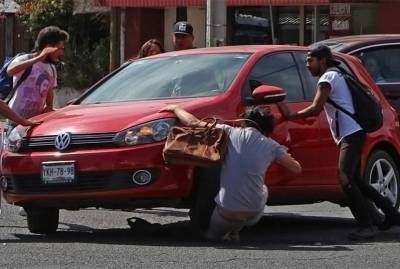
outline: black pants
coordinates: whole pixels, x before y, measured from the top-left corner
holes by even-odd
[[[208,230],[210,219],[216,205],[214,199],[219,191],[220,187],[220,180],[221,166],[214,166],[216,167],[204,168],[198,168],[195,170],[196,178],[194,189],[195,189],[193,200],[193,203],[189,212],[190,217],[195,227],[202,231]]]
[[[393,206],[391,202],[388,198],[383,196],[374,188],[369,184],[362,180],[360,173],[361,154],[365,142],[366,134],[362,131],[360,131],[343,138],[340,144],[339,167],[339,172],[346,177],[348,181],[347,183],[342,181],[342,187],[349,201],[349,205],[353,214],[360,224],[360,226],[369,227],[372,225],[372,219],[370,209],[367,203],[367,198],[375,203],[375,205],[383,211],[387,217],[391,217],[395,215],[397,211]]]

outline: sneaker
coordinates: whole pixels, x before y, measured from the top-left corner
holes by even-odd
[[[162,227],[162,225],[157,223],[151,223],[143,219],[136,217],[132,217],[127,219],[128,224],[133,231],[139,232],[150,233],[159,232]]]
[[[229,232],[231,233],[227,233],[222,239],[224,241],[231,241],[236,242],[240,241],[240,237],[239,232]]]
[[[355,231],[349,233],[347,237],[349,238],[347,239],[354,241],[361,240],[365,240],[374,238],[375,234],[372,228],[368,228],[362,227],[364,228],[360,228]]]
[[[240,241],[240,236],[239,232],[233,231],[235,232],[231,232],[230,236],[232,240],[232,241],[236,241],[236,242]]]
[[[23,207],[20,207],[19,211],[19,215],[25,217],[27,216],[27,213]]]
[[[392,221],[387,217],[386,216],[382,223],[380,223],[376,225],[379,230],[382,231],[386,231],[390,229],[393,225]]]

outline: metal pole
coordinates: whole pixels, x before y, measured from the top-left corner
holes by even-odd
[[[5,51],[5,56],[8,57],[12,57],[14,54],[14,46],[15,48],[14,39],[15,17],[14,14],[9,14],[6,14],[5,25]]]
[[[120,34],[119,32],[120,38],[120,60],[119,64],[122,65],[125,61],[125,42],[126,32],[125,25],[126,13],[126,9],[124,8],[121,9],[120,20]]]
[[[312,38],[313,43],[317,42],[319,40],[320,24],[320,13],[318,7],[319,6],[314,5],[313,18],[313,25]]]
[[[207,17],[206,40],[206,46],[208,47],[217,46],[221,46],[225,45],[226,35],[226,31],[227,9],[225,4],[225,0],[207,0]]]
[[[120,58],[119,55],[120,48],[119,46],[120,38],[119,40],[120,22],[120,12],[119,8],[113,7],[112,9],[111,7],[110,26],[110,71],[111,71],[119,67]]]
[[[305,32],[306,25],[305,8],[303,4],[301,7],[300,5],[300,10],[299,15],[300,19],[299,34],[299,45],[304,46]]]
[[[206,17],[206,47],[211,47],[212,45],[212,36],[213,28],[212,30],[213,20],[213,15],[212,0],[207,0]]]
[[[276,43],[275,38],[274,23],[272,7],[272,2],[273,1],[269,0],[270,5],[269,3],[270,20],[271,30],[272,44],[275,44]]]

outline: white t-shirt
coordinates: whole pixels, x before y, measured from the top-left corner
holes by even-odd
[[[358,123],[354,119],[348,115],[327,102],[324,106],[327,118],[334,141],[339,144],[343,138],[358,131],[362,129]],[[354,109],[351,94],[345,80],[341,74],[335,71],[327,71],[319,78],[318,84],[325,82],[331,85],[331,90],[329,98],[342,108],[351,113],[354,113]]]
[[[33,64],[30,74],[19,86],[16,91],[9,104],[10,108],[24,118],[30,118],[42,113],[45,106],[47,95],[49,90],[57,86],[57,73],[54,65],[41,62]],[[24,61],[31,57],[27,54],[15,58],[12,63]],[[24,71],[22,71],[13,77],[14,86],[21,77]]]
[[[218,206],[226,210],[254,213],[258,213],[264,209],[268,194],[267,188],[264,182],[265,175],[270,164],[274,161],[287,155],[287,148],[279,144],[274,140],[263,135],[257,129],[250,127],[242,128],[221,124],[216,127],[223,128],[226,133],[228,138],[227,145],[227,151],[221,172],[220,189],[214,200]]]

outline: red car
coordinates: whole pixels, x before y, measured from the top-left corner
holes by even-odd
[[[196,183],[205,180],[202,170],[186,166],[165,165],[161,154],[168,131],[176,122],[173,114],[158,111],[169,104],[179,104],[200,118],[211,116],[224,119],[237,119],[246,106],[258,104],[276,114],[277,124],[273,137],[289,148],[290,152],[303,166],[303,173],[296,177],[278,166],[272,166],[266,178],[270,193],[268,204],[291,204],[312,203],[326,200],[343,204],[343,196],[337,177],[338,150],[332,139],[324,113],[315,118],[290,122],[283,120],[273,101],[280,99],[276,95],[276,86],[284,89],[289,107],[293,110],[298,110],[310,105],[314,95],[316,81],[305,67],[307,48],[290,46],[239,46],[188,50],[163,54],[128,63],[96,84],[71,105],[54,112],[37,116],[35,120],[43,120],[42,124],[29,130],[20,126],[11,133],[2,156],[2,173],[1,185],[5,199],[10,203],[22,206],[26,209],[29,230],[35,233],[51,233],[57,229],[59,209],[78,209],[88,207],[96,207],[122,209],[160,206],[189,207],[196,191]],[[384,127],[368,136],[362,159],[362,170],[365,179],[385,191],[397,207],[399,203],[399,172],[398,168],[400,148],[399,123],[396,113],[388,103],[367,72],[354,57],[337,53],[336,58],[351,72],[372,89],[382,104],[384,116]]]

